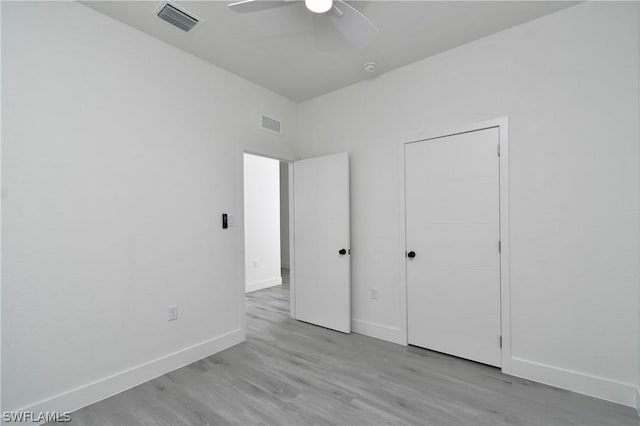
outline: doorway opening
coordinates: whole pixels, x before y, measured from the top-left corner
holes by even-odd
[[[289,162],[253,154],[243,153],[244,204],[245,292],[246,312],[267,311],[284,313],[289,317],[290,283],[289,204]]]

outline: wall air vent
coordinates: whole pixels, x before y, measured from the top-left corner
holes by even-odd
[[[186,32],[188,32],[198,25],[200,21],[199,19],[183,11],[168,3],[166,3],[159,11],[157,15],[159,18],[176,27]]]
[[[282,135],[281,123],[280,121],[270,117],[264,115],[260,115],[260,127],[264,130],[278,135]]]

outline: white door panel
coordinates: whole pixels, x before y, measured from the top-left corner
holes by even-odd
[[[429,236],[424,241],[418,242],[408,247],[416,252],[421,251],[420,262],[416,258],[412,263],[431,262],[444,266],[490,271],[499,271],[499,260],[496,255],[498,248],[498,226],[485,224],[467,224],[423,224],[424,234]]]
[[[499,301],[493,299],[491,293],[486,291],[487,286],[491,286],[500,275],[495,272],[479,271],[435,266],[428,266],[434,270],[430,273],[431,283],[421,282],[412,291],[412,297],[422,300],[422,309],[432,311],[444,310],[451,313],[488,318],[492,318],[495,310],[499,308]],[[430,297],[432,292],[438,294],[437,298]]]
[[[342,153],[328,156],[303,160],[294,163],[294,211],[295,313],[296,319],[347,333],[350,332],[350,258],[349,163],[348,154]],[[347,250],[346,254],[339,254],[340,249]]]
[[[498,129],[492,128],[405,145],[407,251],[415,251],[416,256],[407,260],[408,340],[412,344],[497,366],[501,363],[499,340],[500,332],[500,257],[498,249],[499,233],[499,167],[497,148],[499,142]]]
[[[495,213],[494,207],[499,201],[499,196],[495,189],[499,184],[497,176],[486,176],[482,177],[469,177],[432,181],[424,184],[424,201],[429,203],[430,207],[424,218],[427,222],[440,223],[494,223]],[[461,204],[476,206],[473,210],[460,208]]]
[[[492,136],[498,134],[498,130],[495,128],[481,131],[465,133],[458,135],[444,137],[423,142],[413,143],[406,146],[412,152],[406,151],[408,157],[412,155],[421,155],[421,166],[423,175],[432,179],[441,180],[465,177],[496,176],[496,171],[490,161],[496,161],[498,140]],[[476,138],[478,132],[488,132],[494,134],[485,139],[484,143],[468,143]],[[429,157],[423,157],[425,152],[429,153]],[[489,150],[487,143],[494,145]],[[426,143],[430,144],[429,148],[422,145]]]
[[[457,356],[490,365],[500,366],[499,349],[496,355],[496,348],[499,348],[499,337],[494,334],[489,336],[485,330],[495,326],[495,321],[476,317],[451,314],[440,312],[438,316],[441,317],[442,322],[424,322],[422,334],[410,336],[410,344]],[[456,336],[456,339],[452,339],[448,336]]]

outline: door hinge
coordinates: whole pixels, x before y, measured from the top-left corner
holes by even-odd
[[[502,336],[500,336],[499,339],[499,345],[501,349],[502,347]]]
[[[498,243],[498,252],[501,253],[501,240],[499,240]]]
[[[497,147],[497,156],[500,157],[500,144],[498,144]]]

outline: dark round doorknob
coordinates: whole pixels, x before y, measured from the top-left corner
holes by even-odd
[[[344,249],[340,249],[339,252],[340,255],[345,255],[347,252],[347,250],[343,248]]]
[[[407,257],[411,258],[415,258],[416,257],[416,253],[414,251],[410,251],[407,253]]]

